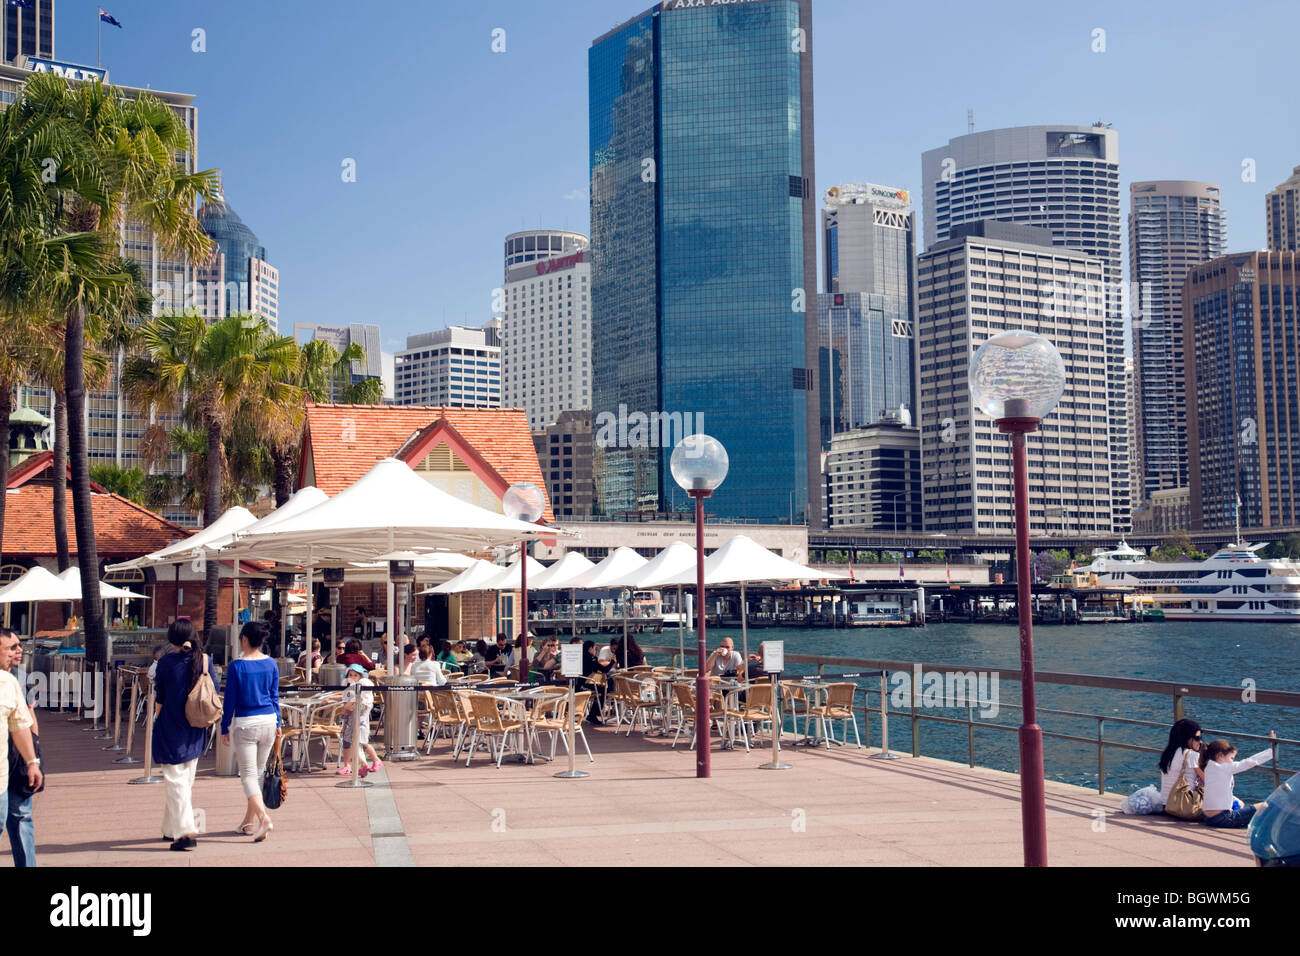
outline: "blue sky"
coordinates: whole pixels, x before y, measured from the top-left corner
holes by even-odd
[[[587,230],[587,50],[593,38],[650,6],[648,0],[433,0],[389,3],[105,0],[124,28],[103,27],[103,61],[114,83],[192,93],[198,103],[200,164],[222,169],[228,201],[261,239],[281,274],[281,322],[378,323],[388,351],[403,346],[405,335],[490,318],[491,292],[502,281],[502,240],[509,231],[540,226]],[[877,4],[854,0],[814,0],[817,187],[848,181],[881,182],[919,192],[920,153],[966,131],[966,108],[974,108],[976,129],[1105,120],[1118,129],[1125,216],[1129,181],[1166,178],[1214,181],[1222,185],[1232,251],[1263,247],[1263,196],[1300,164],[1300,129],[1294,109],[1295,9],[1290,2],[1141,2],[1070,4],[1023,2]],[[61,60],[94,64],[98,1],[56,0],[56,56]],[[345,159],[356,161],[356,182],[344,183],[340,174]],[[505,29],[505,53],[491,52],[495,28]],[[1245,160],[1254,160],[1255,182],[1242,182]],[[206,52],[193,52],[195,29],[203,29]],[[1104,30],[1105,52],[1093,52],[1096,29]]]

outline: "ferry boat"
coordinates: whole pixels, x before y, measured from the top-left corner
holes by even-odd
[[[1300,565],[1289,559],[1263,559],[1257,553],[1263,544],[1250,545],[1240,540],[1221,549],[1204,561],[1154,562],[1122,540],[1116,549],[1094,551],[1092,564],[1078,571],[1094,574],[1101,586],[1128,586],[1137,588],[1148,619],[1221,621],[1226,620],[1300,622]]]

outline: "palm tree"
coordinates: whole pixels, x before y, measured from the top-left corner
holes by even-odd
[[[212,198],[216,195],[215,171],[186,174],[176,165],[176,156],[193,150],[187,128],[165,103],[146,93],[131,101],[94,80],[73,85],[52,74],[34,74],[25,84],[19,99],[4,112],[15,115],[15,127],[45,130],[49,148],[36,158],[38,171],[45,172],[44,160],[55,160],[56,181],[45,187],[48,202],[45,214],[24,230],[14,226],[16,252],[11,258],[22,262],[21,276],[30,294],[56,306],[64,317],[66,351],[64,373],[78,562],[81,572],[87,656],[92,661],[104,662],[107,643],[98,591],[98,558],[91,505],[85,410],[85,350],[88,313],[128,313],[137,299],[132,277],[114,269],[115,230],[126,217],[145,223],[166,252],[202,262],[212,247],[194,215],[199,197]]]
[[[287,409],[302,406],[302,390],[286,382],[297,360],[297,347],[291,337],[275,335],[261,316],[234,314],[210,324],[198,314],[157,315],[138,331],[143,353],[127,359],[122,374],[123,389],[139,407],[155,406],[163,413],[179,414],[187,427],[201,431],[205,439],[206,486],[204,490],[204,524],[209,524],[219,517],[223,502],[224,442],[239,423],[255,427],[277,421]],[[206,630],[215,625],[219,582],[217,562],[207,562],[204,623]]]

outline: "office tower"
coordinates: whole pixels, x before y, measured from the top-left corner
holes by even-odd
[[[1104,262],[1100,295],[1105,304],[1106,392],[1110,444],[1113,518],[1111,532],[1125,533],[1130,527],[1130,475],[1128,470],[1125,397],[1123,377],[1124,323],[1120,285],[1122,281],[1118,133],[1104,124],[1089,126],[1030,126],[978,132],[954,138],[945,146],[923,153],[924,231],[926,245],[948,239],[955,224],[984,218],[1050,228],[1055,245],[1077,250]]]
[[[668,470],[672,447],[680,437],[672,427],[626,428],[612,445],[603,439],[602,423],[617,418],[693,423],[725,445],[731,462],[727,481],[707,503],[711,514],[775,521],[820,521],[820,446],[814,360],[817,344],[811,0],[756,0],[742,5],[663,3],[594,40],[589,55],[592,276],[592,381],[599,505],[605,513],[666,511],[690,506]]]
[[[1184,181],[1149,181],[1130,184],[1129,241],[1130,295],[1137,295],[1140,314],[1133,317],[1134,413],[1139,467],[1134,473],[1132,492],[1135,502],[1144,502],[1157,490],[1184,487],[1187,481],[1186,404],[1183,376],[1182,287],[1190,268],[1222,254],[1226,246],[1226,217],[1220,205],[1220,189],[1216,184]]]
[[[134,408],[117,385],[123,356],[120,352],[109,367],[109,379],[104,388],[87,390],[86,405],[88,456],[92,464],[112,464],[123,468],[144,467],[140,440],[153,425],[167,430],[180,424],[179,418]],[[136,261],[155,295],[154,313],[180,311],[192,304],[196,267],[183,257],[170,256],[149,230],[136,220],[127,219],[119,232],[119,250],[123,256]],[[193,150],[176,158],[186,173],[194,173],[198,167],[197,112],[192,95],[115,86],[122,96],[133,97],[146,93],[159,99],[178,116],[190,134]],[[30,71],[0,63],[0,109],[15,101]],[[54,400],[48,389],[28,384],[20,388],[19,401],[53,418]],[[156,463],[153,472],[183,475],[186,457],[178,453]],[[191,527],[198,521],[195,514],[178,506],[161,508],[161,515],[174,522]],[[7,6],[2,8],[8,21],[17,8]]]
[[[13,5],[6,0],[0,8],[0,14],[3,18],[3,46],[0,50],[0,63],[13,64],[23,55],[50,59],[54,58],[54,0],[30,0],[31,7]]]
[[[1300,251],[1300,166],[1296,166],[1290,178],[1280,184],[1266,196],[1266,228],[1267,248],[1271,251]]]
[[[1300,393],[1297,389],[1296,368],[1300,347],[1296,337],[1296,317],[1300,307],[1300,254],[1286,250],[1227,255],[1197,266],[1188,273],[1183,292],[1183,320],[1187,398],[1189,503],[1193,530],[1233,528],[1239,499],[1242,528],[1293,527],[1300,523]]]
[[[582,234],[561,230],[536,229],[512,233],[506,237],[504,245],[504,271],[507,281],[513,267],[545,259],[568,256],[588,248],[590,240]]]
[[[899,312],[898,298],[855,292],[832,292],[817,295],[819,330],[818,364],[820,415],[820,440],[824,449],[829,449],[834,434],[883,421],[898,421],[903,413],[910,419],[916,406],[913,377],[915,346],[912,320]]]
[[[1108,267],[1105,260],[1054,244],[1050,230],[995,221],[955,224],[952,237],[933,244],[918,259],[918,386],[926,531],[1011,535],[1014,525],[1009,443],[994,421],[972,406],[967,371],[974,352],[987,340],[1002,331],[1024,329],[1042,334],[1060,351],[1066,368],[1066,387],[1059,403],[1028,442],[1031,533],[1106,534],[1112,526],[1110,437],[1107,404],[1108,353],[1103,298],[1072,295],[1076,287],[1099,288]]]
[[[463,407],[501,407],[501,374],[500,319],[493,319],[481,327],[452,326],[433,332],[407,337],[406,348],[395,355],[394,403],[400,405]]]
[[[543,253],[533,250],[515,253],[535,259],[508,267],[503,292],[501,335],[502,390],[504,406],[525,409],[532,430],[555,423],[564,410],[591,408],[590,353],[591,334],[590,293],[591,262],[585,237],[570,233],[551,235],[558,247],[566,240],[571,250]],[[539,246],[546,235],[507,238],[507,251],[524,238],[536,238]]]
[[[331,380],[329,387],[329,401],[336,404],[342,400],[344,386],[357,384],[367,379],[382,379],[381,335],[379,325],[355,323],[342,327],[300,323],[294,325],[294,339],[301,346],[312,340],[325,341],[341,354],[353,343],[363,348],[365,359],[351,361],[347,378]]]
[[[858,528],[883,531],[920,531],[923,527],[921,483],[920,434],[916,426],[901,421],[878,423],[834,434],[824,468],[827,501],[825,522],[828,528]]]
[[[593,512],[595,503],[595,489],[592,466],[593,433],[591,412],[586,410],[565,410],[554,423],[533,432],[534,443],[549,499],[556,517],[590,516]]]
[[[199,213],[200,223],[209,237],[214,240],[213,258],[201,267],[200,285],[203,314],[211,319],[240,312],[258,313],[265,317],[273,330],[278,330],[278,271],[267,262],[266,251],[257,237],[223,198],[218,201],[204,204]]]

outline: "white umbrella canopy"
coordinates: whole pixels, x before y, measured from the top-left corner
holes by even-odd
[[[246,526],[232,530],[230,534],[202,542],[202,546],[211,550],[218,550],[231,546],[236,540],[235,531],[245,533],[263,530],[320,504],[328,500],[328,496],[318,488],[311,485],[298,490],[282,505],[260,519]]]
[[[449,594],[488,589],[488,582],[501,575],[503,568],[488,561],[479,559],[471,566],[447,582],[420,592],[420,594]]]
[[[197,557],[213,542],[225,539],[236,532],[255,523],[258,519],[245,508],[237,506],[226,511],[210,525],[191,536],[147,555],[107,567],[107,571],[130,570],[156,564],[175,564],[184,563]]]
[[[486,590],[518,590],[522,588],[520,564],[517,560],[504,569],[499,569],[499,574],[481,587]],[[530,586],[536,589],[537,585],[533,584],[533,576],[542,574],[548,568],[530,556],[527,556],[527,568]]]
[[[692,575],[690,583],[694,583],[694,576],[696,565],[696,549],[681,541],[675,541],[653,558],[619,579],[608,581],[607,586],[620,586],[636,588],[654,588],[666,583],[678,583],[675,578],[688,570]]]
[[[0,603],[20,603],[54,601],[80,600],[81,594],[79,586],[74,594],[65,581],[41,566],[34,566],[26,571],[23,575],[0,590]]]
[[[592,570],[596,565],[579,552],[569,551],[561,558],[540,572],[535,580],[530,574],[530,586],[536,589],[561,589],[571,587],[570,582]]]
[[[237,536],[234,550],[251,555],[280,555],[283,545],[299,550],[310,548],[314,560],[373,560],[377,555],[398,549],[411,549],[438,545],[463,547],[468,550],[554,535],[556,530],[517,520],[474,506],[434,487],[396,458],[380,460],[354,484],[323,503],[266,528]]]
[[[629,547],[619,547],[585,574],[576,577],[568,582],[568,587],[591,590],[621,587],[618,581],[648,563],[646,559]]]
[[[80,569],[75,564],[56,576],[72,594],[71,600],[81,600],[81,584]],[[100,581],[100,593],[101,599],[147,599],[146,595],[140,594]]]
[[[847,578],[846,574],[803,566],[773,553],[747,536],[737,534],[705,559],[705,584],[719,584],[764,581],[785,581]],[[696,571],[693,564],[690,568],[658,581],[659,585],[677,584],[692,585],[696,583]]]

